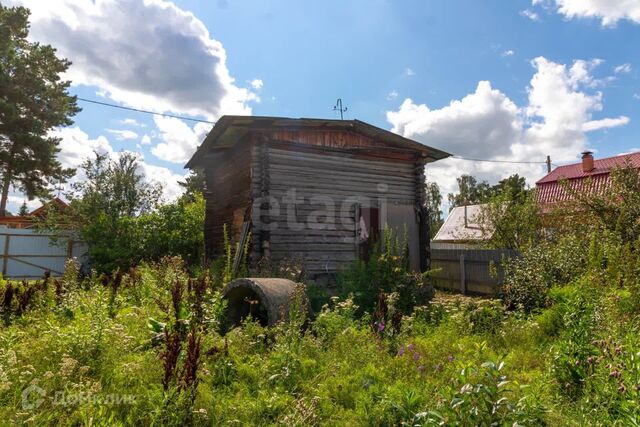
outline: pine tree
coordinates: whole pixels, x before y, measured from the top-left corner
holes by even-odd
[[[25,193],[29,199],[48,195],[52,183],[63,182],[73,174],[73,170],[63,168],[57,158],[60,139],[49,135],[51,128],[72,124],[70,117],[80,111],[76,104],[76,97],[68,94],[69,82],[60,80],[60,74],[66,71],[70,65],[69,60],[57,58],[54,47],[26,40],[29,30],[29,10],[23,7],[5,7],[0,4],[0,193],[0,215],[5,214],[9,191],[12,186]]]
[[[21,205],[19,212],[19,216],[23,217],[27,216],[29,212],[28,207],[26,201]]]

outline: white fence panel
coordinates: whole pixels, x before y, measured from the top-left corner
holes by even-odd
[[[0,253],[2,257],[2,276],[9,278],[41,278],[46,271],[50,271],[52,275],[59,275],[63,272],[65,260],[70,257],[76,257],[81,263],[86,260],[87,252],[87,247],[84,243],[65,238],[61,238],[54,244],[51,239],[51,235],[31,229],[13,229],[0,226]]]

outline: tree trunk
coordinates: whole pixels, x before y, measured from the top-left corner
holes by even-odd
[[[0,216],[7,216],[6,208],[8,199],[8,195],[11,181],[12,174],[11,171],[8,171],[3,175],[2,192],[0,199]]]

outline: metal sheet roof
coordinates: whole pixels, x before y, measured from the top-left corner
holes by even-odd
[[[451,156],[449,153],[430,147],[387,130],[382,129],[359,120],[339,120],[327,119],[274,117],[256,116],[223,116],[216,123],[196,152],[184,167],[190,168],[196,165],[198,159],[210,148],[216,147],[221,148],[230,147],[249,132],[264,129],[306,129],[349,130],[372,138],[386,141],[402,148],[424,154],[427,158],[427,163]]]
[[[463,206],[453,208],[449,214],[445,221],[432,240],[435,242],[451,242],[480,241],[488,237],[481,227],[479,219],[484,204],[477,205],[470,205],[466,206],[466,216],[467,220],[465,226],[465,207]]]

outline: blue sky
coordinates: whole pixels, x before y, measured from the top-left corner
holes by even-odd
[[[337,117],[332,108],[339,96],[349,108],[344,118],[357,118],[463,157],[520,161],[543,161],[548,154],[556,165],[576,161],[581,150],[590,148],[602,157],[638,149],[640,98],[640,0],[620,4],[614,0],[464,0],[402,1],[380,0],[307,2],[303,1],[259,1],[67,0],[11,0],[33,8],[32,39],[52,44],[75,63],[67,76],[75,83],[71,91],[79,96],[132,107],[215,120],[224,113],[301,117]],[[95,149],[116,156],[122,150],[140,152],[147,177],[164,183],[167,201],[180,193],[176,181],[186,174],[182,167],[210,126],[81,103],[84,110],[77,116],[73,127],[56,131],[63,138],[61,159],[66,165],[75,166]],[[545,174],[542,164],[482,163],[451,159],[433,164],[427,170],[429,179],[438,183],[445,193],[454,189],[455,177],[466,171],[492,182],[516,172],[526,176],[531,185]],[[16,192],[11,196],[13,211],[23,198]]]

